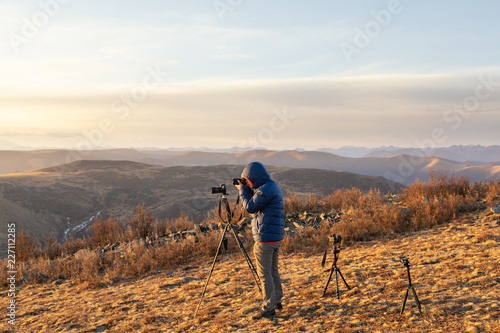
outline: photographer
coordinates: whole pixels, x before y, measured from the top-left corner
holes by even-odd
[[[247,165],[244,169],[241,175],[241,179],[235,184],[239,191],[240,198],[243,206],[247,212],[252,214],[252,231],[255,242],[254,247],[254,253],[257,264],[257,272],[262,282],[264,291],[262,308],[262,312],[259,316],[254,316],[253,319],[267,318],[271,319],[275,317],[275,309],[282,309],[281,301],[283,294],[278,266],[279,247],[284,237],[284,205],[283,196],[280,188],[270,177],[264,166],[258,162],[254,162]]]

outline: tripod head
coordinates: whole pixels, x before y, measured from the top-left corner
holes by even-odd
[[[405,267],[409,268],[411,265],[408,258],[400,258],[400,261],[403,263]]]

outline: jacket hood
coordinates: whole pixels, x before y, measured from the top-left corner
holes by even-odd
[[[241,175],[242,179],[244,177],[249,179],[252,183],[254,188],[258,188],[270,180],[270,176],[264,166],[259,162],[252,162],[245,167]]]

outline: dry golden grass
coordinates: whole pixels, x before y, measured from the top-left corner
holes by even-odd
[[[281,257],[280,269],[285,293],[283,301],[284,307],[275,320],[254,321],[250,318],[259,311],[259,294],[245,262],[239,253],[223,254],[217,264],[197,318],[192,319],[212,261],[210,257],[193,258],[171,270],[154,269],[147,275],[107,282],[103,288],[89,288],[84,284],[69,280],[58,280],[43,284],[24,285],[18,292],[17,332],[94,332],[99,329],[108,332],[220,332],[224,331],[259,332],[498,332],[500,328],[500,295],[497,290],[500,279],[500,234],[499,215],[491,214],[487,209],[465,214],[449,223],[423,230],[411,231],[344,246],[340,254],[338,266],[351,287],[349,291],[340,279],[340,301],[335,296],[335,279],[331,280],[326,297],[321,297],[328,275],[320,266],[322,252],[294,253],[286,251]],[[424,316],[420,316],[412,294],[408,296],[406,308],[403,315],[399,314],[408,283],[405,266],[397,260],[402,256],[410,257],[412,281],[422,305]],[[91,256],[82,256],[82,270],[98,270],[99,260],[90,260]],[[146,260],[146,256],[159,256],[144,248],[143,252],[130,251],[131,260]],[[5,319],[0,322],[0,328],[5,332],[14,332]],[[207,239],[207,249],[215,246]],[[331,266],[331,253],[326,263]]]

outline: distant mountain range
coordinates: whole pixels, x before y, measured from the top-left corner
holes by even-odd
[[[466,176],[472,181],[483,181],[498,178],[500,174],[500,160],[496,160],[500,153],[500,146],[483,147],[479,146],[454,146],[446,149],[436,149],[436,154],[453,157],[453,159],[425,155],[431,151],[403,150],[373,151],[365,157],[356,158],[339,156],[328,152],[314,151],[285,151],[247,150],[240,152],[213,152],[191,151],[147,150],[119,149],[86,151],[64,150],[6,151],[0,151],[0,173],[16,172],[67,164],[79,160],[115,160],[130,161],[153,165],[166,166],[244,165],[253,161],[258,161],[270,166],[278,166],[294,168],[310,168],[334,171],[343,171],[372,176],[381,176],[405,185],[412,183],[417,179],[424,181],[429,180],[429,172],[432,168],[436,172]]]
[[[83,160],[64,165],[28,171],[0,175],[0,207],[1,233],[5,236],[7,223],[16,223],[17,230],[26,229],[38,240],[45,239],[53,234],[61,241],[70,236],[80,236],[88,231],[98,215],[126,219],[134,215],[135,206],[142,203],[147,207],[151,207],[153,215],[158,218],[176,218],[182,213],[200,222],[216,205],[220,196],[211,194],[211,188],[226,182],[230,199],[236,199],[236,190],[232,184],[232,179],[241,175],[244,165],[186,166],[163,167],[128,161]],[[363,190],[374,188],[380,189],[383,193],[401,189],[402,185],[387,180],[381,177],[366,176],[346,172],[269,166],[268,170],[281,187],[285,195],[293,193],[301,194],[310,193],[325,195],[331,194],[335,189],[357,187]],[[193,160],[204,156],[187,154],[183,160]],[[53,157],[56,152],[45,152]]]
[[[339,156],[355,158],[368,157],[388,157],[395,156],[400,154],[434,156],[459,162],[468,161],[474,161],[484,163],[500,163],[500,145],[491,146],[471,145],[454,145],[447,147],[424,148],[389,146],[384,146],[372,148],[353,146],[346,146],[339,148],[320,148],[313,151],[332,153]],[[109,147],[100,147],[95,150],[102,150],[106,151],[115,150],[161,151],[180,152],[196,151],[200,152],[221,153],[240,153],[245,151],[260,150],[265,150],[265,148],[239,147],[224,148],[197,147],[186,147],[158,148],[154,147],[130,148],[120,149]],[[4,140],[0,140],[0,151],[35,151],[66,150],[58,148],[36,148],[18,145]],[[308,150],[297,148],[294,151],[303,152]]]
[[[373,150],[366,154],[365,157],[389,157],[402,154],[417,156],[423,155],[428,156],[432,156],[459,162],[470,162],[468,163],[479,162],[476,164],[489,163],[496,165],[500,165],[500,146],[490,146],[486,147],[482,146],[452,146],[445,148],[433,148],[435,149],[428,148],[424,149],[408,148],[398,148],[394,147],[386,150],[382,149],[378,150]]]

